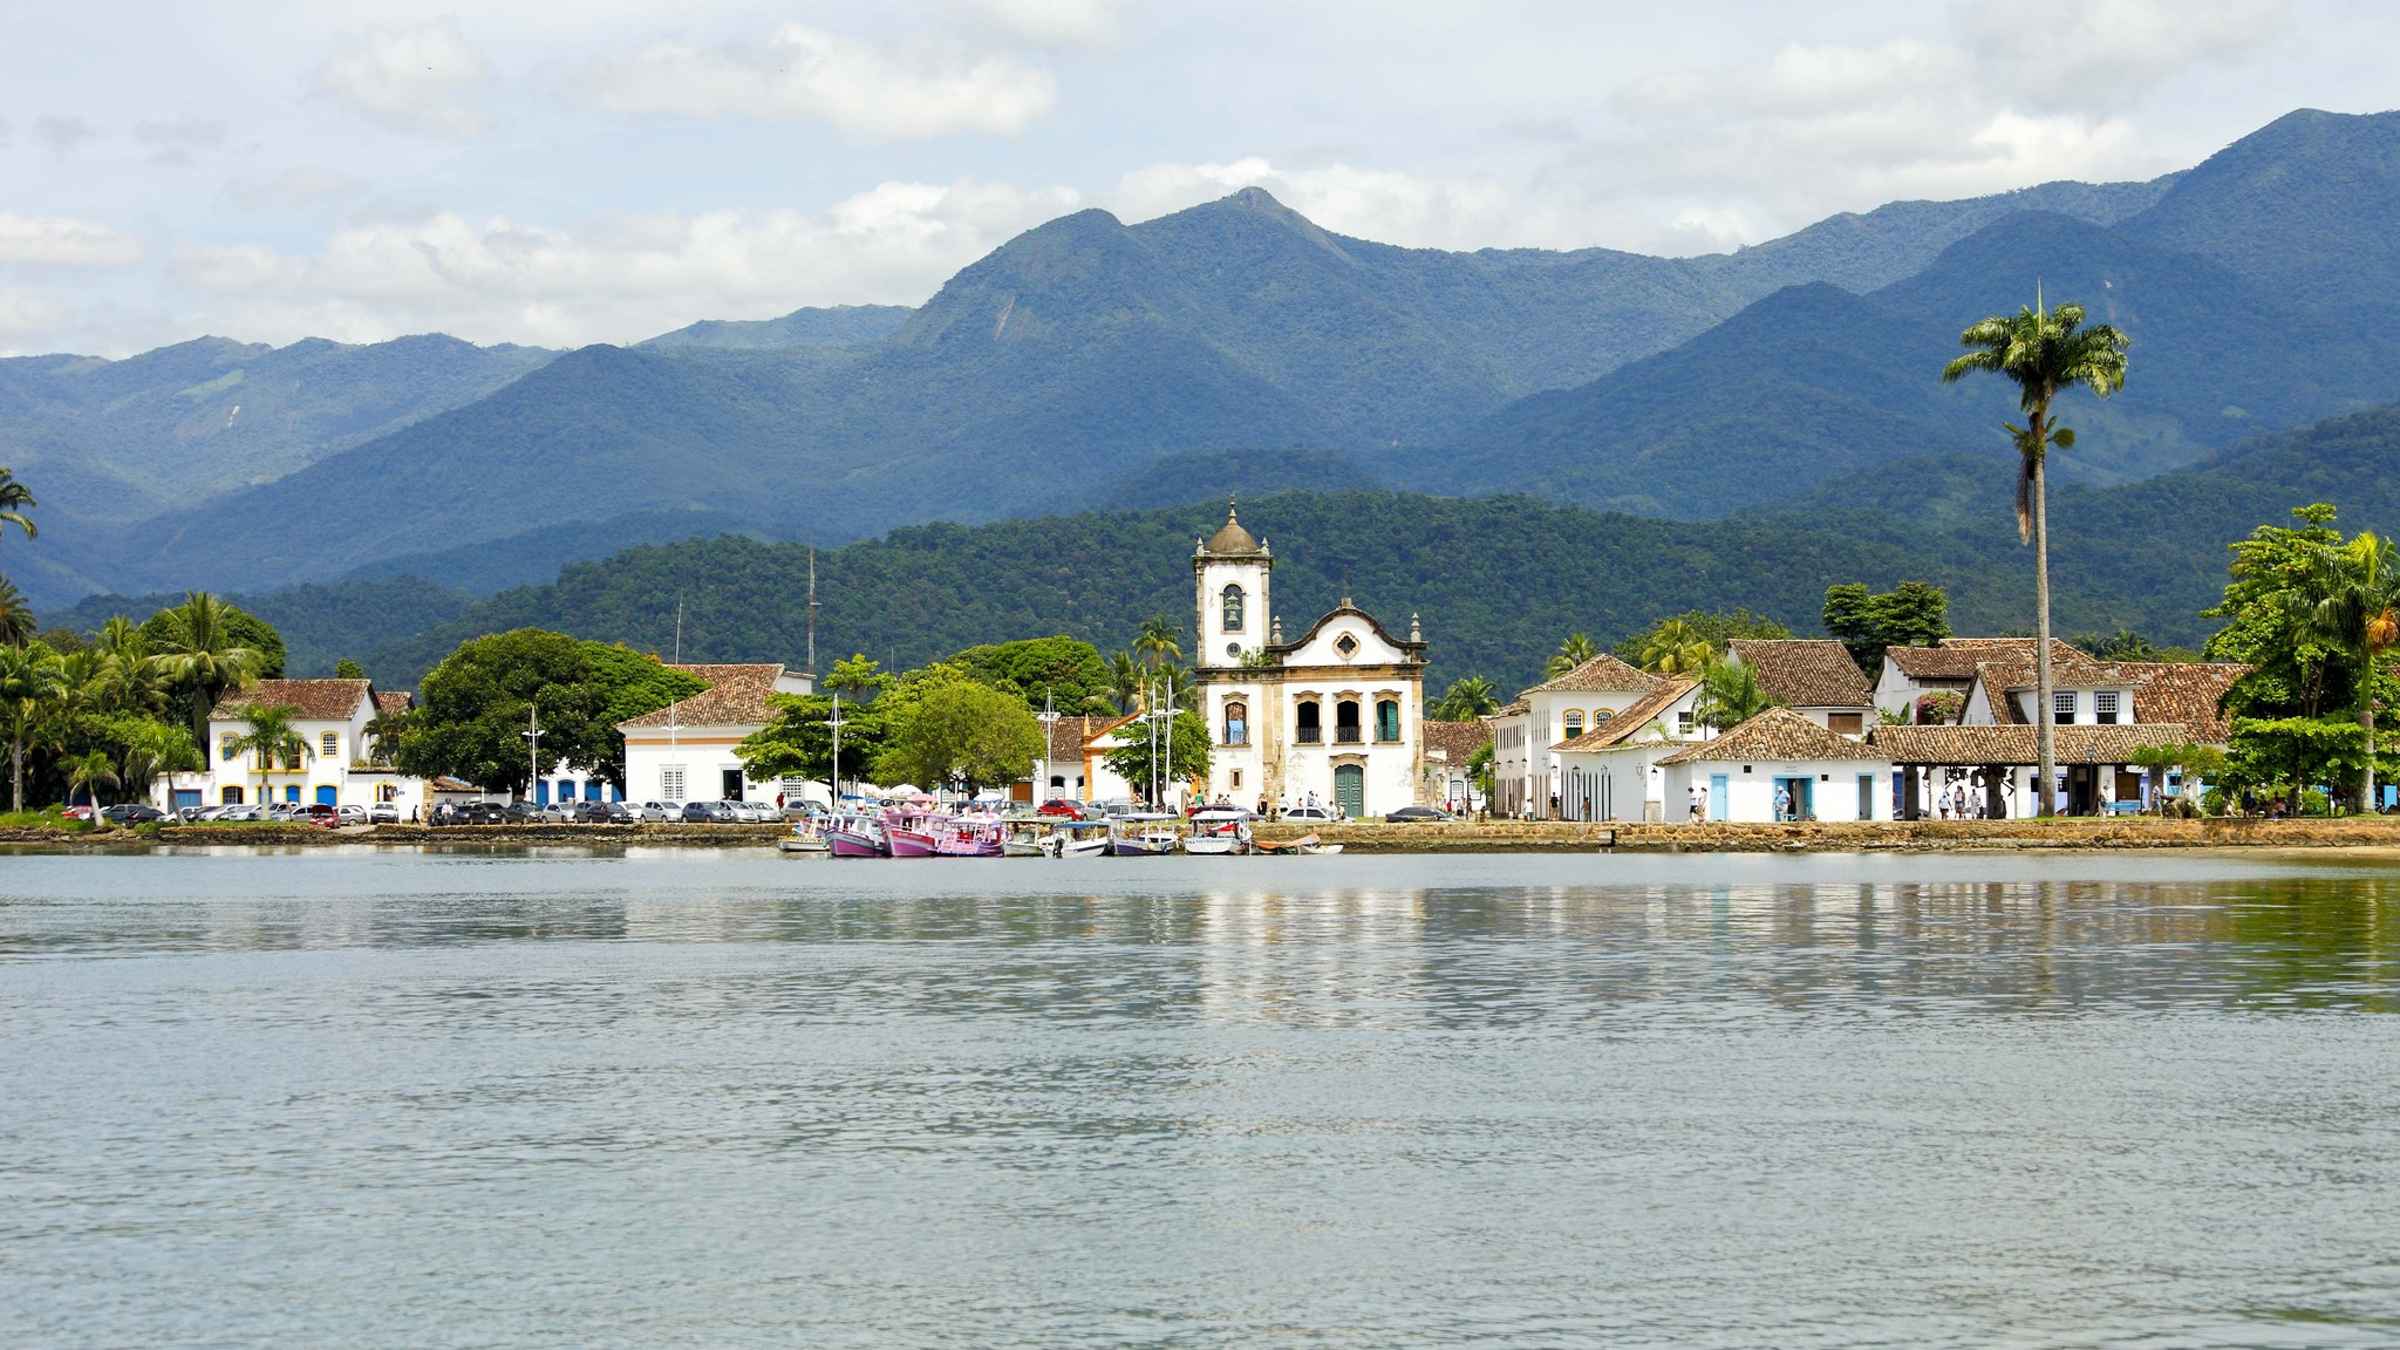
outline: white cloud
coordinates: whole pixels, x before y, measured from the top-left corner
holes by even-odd
[[[1079,205],[1078,194],[1066,189],[1027,189],[968,180],[949,184],[885,183],[817,213],[782,210],[631,216],[562,228],[497,218],[474,222],[456,213],[342,227],[312,254],[290,254],[259,245],[187,247],[175,258],[175,278],[208,298],[213,324],[255,340],[286,341],[308,334],[363,342],[434,328],[479,341],[518,341],[562,346],[638,340],[703,317],[770,317],[807,304],[859,302],[921,303],[953,272],[1011,236]]]
[[[961,132],[1016,133],[1049,110],[1056,96],[1051,75],[1006,56],[965,54],[954,49],[897,53],[801,24],[787,24],[762,43],[705,48],[662,43],[598,72],[599,98],[609,108],[632,113],[822,121],[855,132],[886,138],[918,138]]]
[[[62,217],[39,217],[0,212],[0,263],[93,267],[124,267],[138,262],[143,254],[139,241],[111,227],[97,223]]]
[[[1118,0],[971,0],[972,7],[998,26],[1021,38],[1044,44],[1088,46],[1109,42],[1118,34]]]
[[[492,71],[480,52],[468,43],[455,18],[443,18],[412,26],[379,28],[355,36],[319,68],[315,87],[376,123],[396,130],[441,136],[466,136],[482,131],[485,122],[477,101]]]

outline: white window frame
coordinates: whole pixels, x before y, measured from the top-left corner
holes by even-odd
[[[661,765],[660,772],[660,794],[662,799],[682,802],[686,800],[684,789],[686,785],[687,766],[683,764]]]
[[[2075,690],[2053,690],[2053,698],[2052,717],[2054,724],[2063,725],[2073,724],[2077,714],[2078,696]],[[2058,716],[2063,712],[2064,717]]]

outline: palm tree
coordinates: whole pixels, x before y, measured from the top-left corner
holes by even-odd
[[[10,753],[13,811],[24,811],[24,764],[26,751],[39,740],[52,716],[53,705],[63,691],[63,678],[54,654],[37,644],[29,646],[0,646],[0,735],[6,735]]]
[[[140,734],[124,746],[121,785],[132,797],[145,797],[159,776],[174,773],[204,769],[205,761],[186,730],[177,724],[149,721],[144,723]]]
[[[1143,621],[1131,645],[1132,651],[1155,671],[1166,663],[1180,660],[1183,655],[1180,649],[1180,630],[1166,614],[1157,614]]]
[[[290,705],[246,708],[241,714],[249,726],[248,732],[234,739],[230,747],[235,755],[257,753],[261,779],[259,801],[267,801],[269,789],[268,778],[275,760],[280,759],[288,765],[296,765],[303,756],[313,757],[314,751],[291,726],[300,709]]]
[[[379,709],[368,721],[363,728],[371,762],[389,765],[399,745],[399,738],[410,722],[407,712],[385,712]]]
[[[2391,540],[2363,530],[2343,545],[2314,549],[2310,561],[2309,588],[2316,598],[2308,619],[2322,637],[2350,652],[2358,668],[2355,702],[2358,721],[2365,735],[2359,780],[2359,810],[2375,811],[2375,679],[2380,670],[2384,652],[2400,639],[2400,563]]]
[[[97,796],[97,787],[102,783],[114,788],[120,781],[115,765],[104,751],[94,750],[82,755],[66,758],[60,765],[66,772],[68,783],[70,804],[76,790],[82,789],[86,791],[95,810],[101,806]]]
[[[2001,374],[2017,384],[2026,426],[2006,425],[2020,456],[2016,511],[2022,542],[2031,542],[2035,553],[2037,620],[2036,707],[2045,713],[2036,720],[2040,780],[2039,815],[2046,817],[2054,813],[2055,752],[2052,705],[2050,590],[2047,558],[2046,459],[2049,448],[2070,449],[2075,441],[2071,429],[2053,424],[2050,410],[2056,396],[2075,385],[2084,385],[2103,398],[2123,386],[2130,339],[2109,324],[2082,328],[2086,310],[2078,303],[2045,308],[2038,284],[2036,304],[2013,315],[1988,316],[1962,331],[1959,343],[1969,351],[1946,364],[1940,376],[1944,382],[1954,382],[1975,371]]]
[[[1496,712],[1500,705],[1490,679],[1480,676],[1469,676],[1454,680],[1430,711],[1434,719],[1444,721],[1470,721]]]
[[[94,648],[103,662],[100,678],[100,702],[109,710],[150,714],[158,713],[165,701],[165,692],[151,645],[138,626],[122,615],[108,619],[98,633]]]
[[[29,540],[38,536],[38,528],[23,511],[38,504],[28,489],[14,478],[8,467],[0,467],[0,528],[12,523],[20,528]]]
[[[1754,670],[1749,665],[1730,662],[1717,662],[1709,665],[1703,672],[1699,719],[1709,727],[1721,731],[1735,727],[1775,705],[1774,701],[1759,684]]]
[[[1146,673],[1131,652],[1118,652],[1109,659],[1107,675],[1107,695],[1120,715],[1129,715],[1139,709]]]
[[[260,651],[245,645],[230,626],[231,608],[207,592],[189,592],[183,605],[163,611],[166,631],[152,662],[170,680],[192,687],[191,716],[195,741],[206,741],[208,714],[225,691],[248,685],[264,659]]]
[[[1599,655],[1597,645],[1587,633],[1575,632],[1567,636],[1545,666],[1545,677],[1555,678],[1577,668]]]
[[[17,588],[4,577],[0,577],[0,645],[20,647],[31,641],[36,631],[36,617]]]
[[[1688,674],[1704,669],[1715,657],[1714,645],[1689,623],[1681,619],[1670,619],[1660,624],[1643,642],[1640,654],[1643,669],[1658,674]]]

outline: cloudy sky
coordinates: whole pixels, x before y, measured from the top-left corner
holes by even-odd
[[[2058,178],[2140,178],[2187,165],[2295,106],[2362,113],[2400,103],[2400,7],[2380,0],[2023,0],[2004,8],[1907,0],[1645,5],[1539,0],[1119,4],[1114,0],[927,0],[864,4],[481,0],[476,6],[335,0],[0,1],[0,352],[126,353],[206,333],[281,344],[309,334],[359,342],[426,330],[551,346],[638,339],[699,318],[764,318],[806,304],[921,302],[954,270],[1044,218],[1091,205],[1137,221],[1257,183],[1337,232],[1432,248],[1601,245],[1674,255],[1723,250],[1896,198],[1966,196]]]

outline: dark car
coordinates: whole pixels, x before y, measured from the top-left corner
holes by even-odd
[[[563,818],[570,822],[584,824],[602,824],[613,823],[609,808],[616,804],[587,800],[572,805]],[[622,807],[618,804],[619,820],[623,820]]]
[[[685,822],[698,823],[732,823],[736,818],[729,803],[718,801],[697,801],[685,803],[682,818]]]
[[[582,817],[586,822],[615,825],[631,825],[639,819],[627,804],[621,801],[610,801],[586,804],[589,808]]]
[[[457,823],[463,825],[495,825],[503,823],[506,818],[506,811],[500,804],[486,801],[462,803],[455,808],[454,818]]]
[[[1389,813],[1385,818],[1387,823],[1443,822],[1456,820],[1455,816],[1438,808],[1413,804]]]
[[[501,823],[517,825],[542,823],[544,807],[530,801],[520,800],[509,803],[501,812]]]
[[[102,819],[117,825],[139,824],[163,820],[167,814],[145,803],[128,802],[110,805],[98,812]]]

